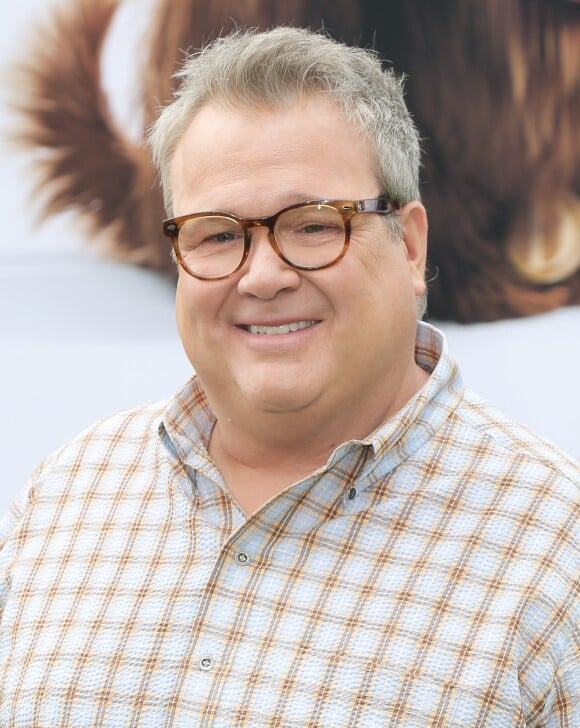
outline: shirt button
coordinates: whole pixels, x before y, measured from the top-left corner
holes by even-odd
[[[240,551],[235,554],[235,559],[237,563],[241,565],[245,565],[249,562],[250,558],[247,552],[243,551]]]
[[[198,665],[200,670],[205,671],[210,671],[213,666],[214,661],[212,657],[208,656],[202,656],[198,661]]]

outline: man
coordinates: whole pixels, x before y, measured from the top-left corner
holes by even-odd
[[[416,320],[424,307],[427,221],[418,193],[419,142],[396,79],[373,55],[303,30],[280,28],[266,33],[239,33],[218,40],[184,64],[179,95],[161,114],[150,136],[171,217],[164,224],[179,265],[177,316],[181,339],[197,375],[171,401],[122,413],[95,425],[42,464],[3,525],[0,719],[5,726],[571,726],[578,714],[574,526],[578,468],[564,453],[507,419],[464,387],[439,331]]]

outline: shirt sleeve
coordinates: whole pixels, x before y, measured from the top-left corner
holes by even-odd
[[[580,646],[578,642],[578,601],[575,585],[572,580],[570,591],[558,601],[538,599],[530,611],[533,615],[527,624],[525,643],[520,645],[520,684],[523,711],[527,726],[538,728],[572,728],[578,725],[580,714]]]
[[[33,473],[26,484],[12,501],[9,507],[0,520],[0,619],[4,608],[8,594],[10,582],[10,570],[12,569],[16,553],[25,541],[25,535],[20,531],[28,509],[34,498],[35,485],[40,474],[45,469],[46,460]]]
[[[552,687],[545,704],[545,708],[542,716],[538,723],[546,728],[572,728],[580,717],[580,665],[578,653],[574,650],[559,670],[555,673]]]

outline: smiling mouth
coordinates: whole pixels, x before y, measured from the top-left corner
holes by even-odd
[[[273,326],[261,325],[248,325],[242,327],[251,334],[259,334],[276,335],[285,334],[312,327],[319,322],[315,320],[299,320],[301,321],[292,322],[285,324]]]

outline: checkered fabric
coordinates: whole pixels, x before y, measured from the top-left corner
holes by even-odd
[[[149,727],[264,726],[285,728],[407,726],[569,727],[580,725],[577,614],[577,549],[578,465],[558,449],[509,420],[464,387],[439,331],[420,323],[416,348],[417,362],[433,372],[428,383],[397,415],[365,440],[341,444],[322,468],[285,490],[248,518],[233,501],[206,448],[214,420],[195,377],[171,402],[125,412],[96,424],[43,463],[2,524],[0,560],[0,725],[24,727],[145,726]]]

